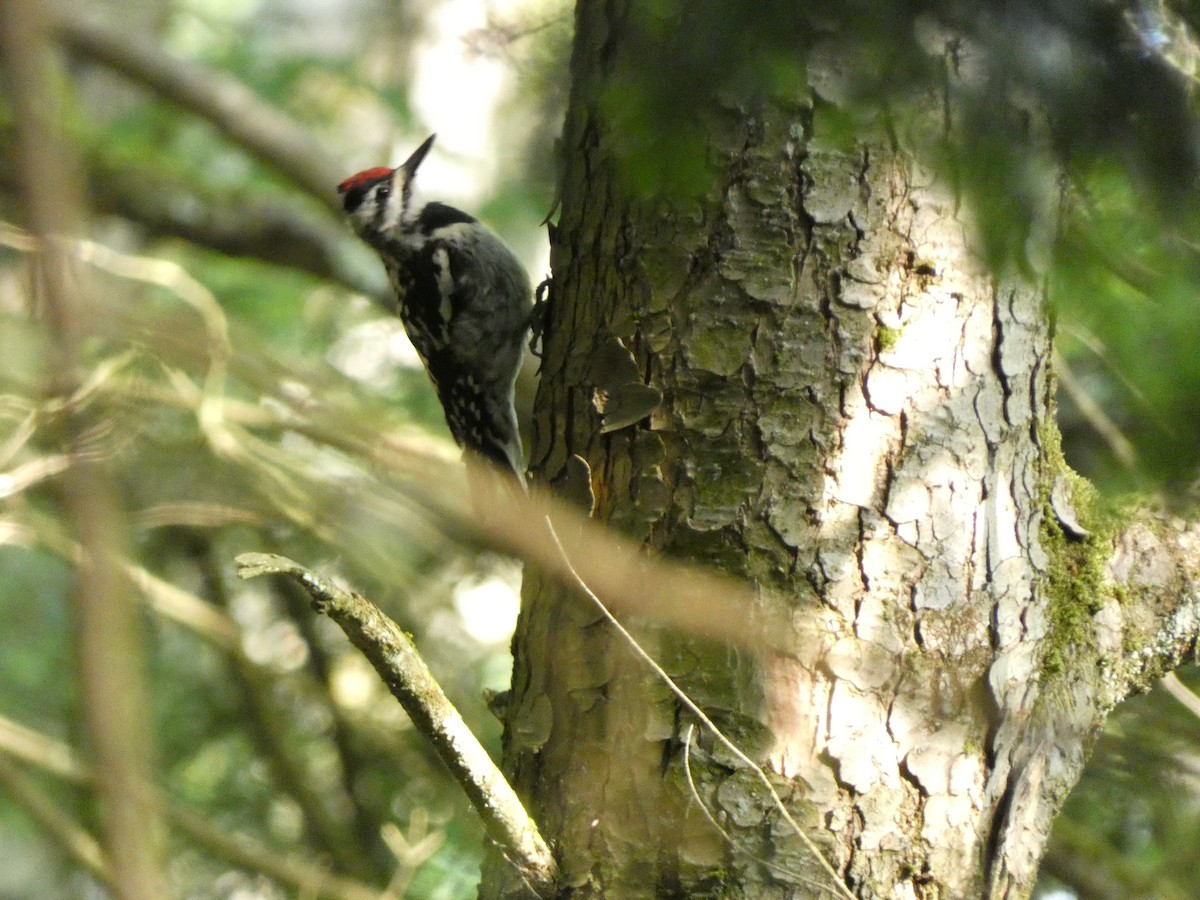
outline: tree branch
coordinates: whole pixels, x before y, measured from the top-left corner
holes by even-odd
[[[331,873],[320,867],[293,856],[282,855],[277,850],[258,844],[244,835],[233,835],[180,804],[168,803],[164,810],[169,823],[212,854],[247,870],[259,872],[286,886],[295,890],[297,896],[320,898],[331,900],[379,900],[388,896],[358,881]]]
[[[482,818],[488,833],[536,892],[553,886],[557,869],[549,849],[517,796],[441,689],[409,638],[377,607],[358,594],[343,590],[283,556],[248,552],[237,557],[238,575],[245,580],[263,575],[289,575],[310,593],[315,610],[329,615],[373,665],[423,735],[429,739]]]
[[[327,279],[372,298],[375,302],[389,309],[392,302],[380,267],[369,260],[361,266],[355,259],[367,259],[347,230],[340,225],[324,220],[294,202],[194,196],[193,187],[169,181],[145,170],[97,171],[90,180],[90,190],[97,210],[113,213],[147,228],[156,235],[181,238],[195,245],[234,256],[247,257]]]
[[[758,652],[777,649],[784,633],[794,642],[788,621],[764,608],[752,586],[722,573],[646,552],[645,547],[590,517],[586,511],[564,499],[564,495],[534,484],[528,496],[496,489],[483,507],[465,508],[445,466],[428,465],[421,477],[404,487],[409,496],[447,526],[447,530],[536,565],[541,572],[574,591],[581,580],[603,600],[604,604],[620,618],[629,616],[685,634],[714,640]],[[374,455],[384,466],[403,461],[397,451],[376,440],[364,453]],[[554,530],[542,526],[548,516]]]
[[[1116,677],[1114,703],[1131,693],[1145,692],[1165,674],[1196,655],[1200,630],[1200,525],[1149,510],[1141,512],[1114,539],[1112,552],[1107,561],[1106,574],[1116,588],[1118,599],[1108,602],[1098,615],[1101,645],[1116,648],[1118,658],[1111,662]]]
[[[342,176],[339,161],[319,148],[310,132],[281,111],[265,102],[236,79],[164,53],[158,46],[131,33],[60,6],[54,11],[59,38],[76,55],[107,67],[211,123],[225,135],[323,203],[333,214],[342,214],[334,189]]]

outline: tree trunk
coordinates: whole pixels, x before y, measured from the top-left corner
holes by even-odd
[[[694,560],[754,582],[760,601],[745,616],[791,623],[776,647],[753,652],[643,627],[638,639],[730,738],[771,773],[773,786],[812,843],[800,839],[754,772],[712,737],[597,615],[533,572],[527,576],[506,725],[505,767],[561,862],[564,897],[1023,897],[1031,890],[1052,817],[1075,781],[1103,715],[1155,665],[1129,664],[1131,641],[1163,636],[1168,609],[1130,623],[1109,581],[1146,582],[1150,551],[1194,539],[1148,531],[1116,537],[1088,521],[1083,493],[1062,462],[1053,418],[1050,331],[1036,280],[991,273],[979,255],[968,211],[899,144],[863,135],[849,146],[833,140],[820,109],[835,92],[815,59],[807,62],[811,94],[786,101],[726,100],[699,111],[709,138],[712,186],[700,201],[633,197],[616,165],[624,150],[605,114],[601,88],[621,64],[626,24],[613,3],[583,0],[578,9],[572,100],[565,128],[562,213],[552,244],[554,287],[532,453],[534,472],[576,496],[594,495],[593,515],[655,551]],[[523,894],[500,859],[485,867],[484,898]],[[1155,648],[1154,660],[1167,665],[1195,642],[1195,622]]]

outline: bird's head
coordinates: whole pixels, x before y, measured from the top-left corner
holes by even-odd
[[[364,170],[344,180],[337,189],[344,210],[355,232],[370,243],[371,237],[393,235],[411,220],[410,205],[413,181],[418,168],[434,143],[436,135],[430,135],[410,156],[406,161],[396,168],[377,167]]]

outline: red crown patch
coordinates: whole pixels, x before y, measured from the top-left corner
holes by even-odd
[[[339,184],[337,189],[339,194],[343,194],[353,189],[392,175],[394,169],[386,167],[374,167],[354,174]]]

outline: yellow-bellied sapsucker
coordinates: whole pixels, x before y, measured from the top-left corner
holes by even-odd
[[[474,454],[512,472],[524,484],[524,467],[514,402],[514,383],[521,364],[532,315],[532,295],[527,272],[509,248],[494,233],[469,214],[438,201],[416,206],[412,202],[414,175],[435,141],[431,135],[397,168],[370,168],[346,179],[338,188],[344,210],[355,232],[378,253],[386,268],[397,299],[399,316],[436,389],[452,436],[467,454]]]

